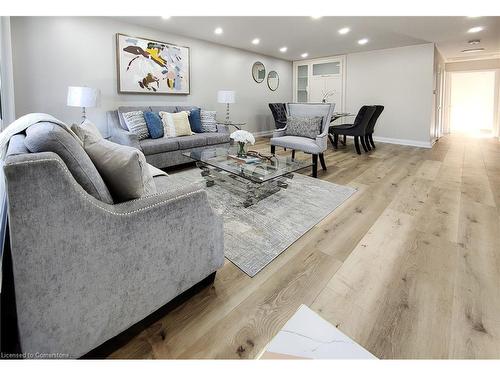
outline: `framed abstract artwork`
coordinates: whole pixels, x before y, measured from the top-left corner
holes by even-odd
[[[118,93],[169,94],[177,94],[186,95],[190,94],[190,52],[189,47],[180,46],[163,42],[120,34],[116,34],[117,53]]]

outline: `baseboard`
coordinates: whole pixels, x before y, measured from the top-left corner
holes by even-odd
[[[386,137],[373,136],[374,141],[385,143],[395,144],[402,145],[418,147],[425,148],[432,148],[432,145],[430,141],[428,142],[419,141],[403,139],[390,138]]]

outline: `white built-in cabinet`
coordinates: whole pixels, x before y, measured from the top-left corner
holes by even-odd
[[[334,94],[327,98],[327,102],[335,103],[335,111],[340,112],[344,111],[345,79],[345,56],[336,56],[332,57],[297,61],[293,62],[293,102],[321,102],[325,94],[333,90]]]

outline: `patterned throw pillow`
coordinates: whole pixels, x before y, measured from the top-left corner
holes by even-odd
[[[129,131],[137,135],[139,140],[145,139],[150,137],[145,119],[142,111],[133,111],[131,112],[127,112],[122,114],[125,122]]]
[[[217,122],[215,118],[216,118],[216,111],[211,111],[201,110],[200,114],[202,131],[205,132],[217,132]]]
[[[163,124],[164,128],[164,135],[167,137],[177,137],[190,135],[192,134],[189,122],[187,110],[175,113],[159,112],[159,114],[162,119]]]
[[[286,135],[293,136],[297,136],[310,138],[315,139],[321,132],[321,128],[323,117],[301,117],[289,116],[287,119],[286,131]]]

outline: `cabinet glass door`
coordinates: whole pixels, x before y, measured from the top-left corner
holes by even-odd
[[[337,62],[332,62],[316,63],[312,65],[312,72],[313,76],[320,76],[327,75],[340,74],[340,62],[336,61]]]
[[[307,102],[308,100],[308,69],[309,69],[308,65],[299,65],[297,68],[297,101],[300,102]]]

